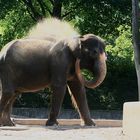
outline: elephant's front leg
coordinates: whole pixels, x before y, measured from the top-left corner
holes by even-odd
[[[81,85],[81,84],[78,80],[78,79],[74,81],[68,83],[72,96],[73,101],[74,99],[74,103],[75,103],[79,113],[82,120],[82,123],[84,123],[84,125],[89,125],[87,126],[95,125],[95,124],[92,120],[90,116],[90,114],[87,102],[86,96],[85,87]]]
[[[66,89],[66,85],[61,86],[63,85],[59,86],[52,86],[53,93],[52,98],[52,104],[50,114],[48,119],[46,123],[47,126],[51,126],[55,124],[58,125],[57,118],[58,115],[62,104]]]

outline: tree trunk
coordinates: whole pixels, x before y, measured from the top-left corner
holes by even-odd
[[[139,20],[138,22],[139,18],[139,7],[138,3],[139,5],[139,0],[132,0],[132,28],[133,40],[134,54],[135,64],[137,76],[138,86],[138,91],[139,101],[140,99],[140,41],[139,34],[140,36],[139,31]]]
[[[61,19],[61,15],[62,5],[62,0],[54,0],[53,9],[53,11],[52,16],[57,18],[60,19]]]
[[[22,0],[26,6],[28,11],[28,12],[34,21],[38,21],[44,18],[43,17],[38,11],[37,11],[32,2],[32,0]]]

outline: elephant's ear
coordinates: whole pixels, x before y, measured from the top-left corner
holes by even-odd
[[[68,40],[68,46],[72,52],[75,58],[79,58],[80,60],[81,56],[81,42],[79,38],[77,37],[78,38],[74,38],[70,40]]]

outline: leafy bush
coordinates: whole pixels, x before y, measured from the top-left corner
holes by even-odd
[[[24,36],[28,31],[34,23],[30,16],[29,15],[25,10],[25,7],[23,5],[19,4],[18,6],[20,6],[20,9],[15,10],[14,8],[14,10],[10,10],[5,16],[1,21],[0,19],[0,48],[2,48],[5,44],[14,39],[20,38]]]

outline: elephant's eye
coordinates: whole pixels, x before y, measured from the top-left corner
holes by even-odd
[[[90,51],[86,48],[84,48],[84,52],[87,53]]]
[[[99,52],[97,50],[93,50],[93,53],[96,54]]]

